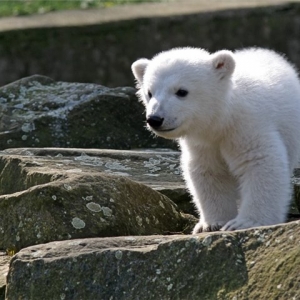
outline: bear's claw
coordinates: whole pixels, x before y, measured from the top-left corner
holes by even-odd
[[[223,223],[217,223],[209,224],[199,221],[201,222],[197,223],[193,230],[192,234],[195,234],[203,232],[208,232],[219,231],[222,227],[225,224]]]

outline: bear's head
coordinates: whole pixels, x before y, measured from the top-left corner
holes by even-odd
[[[166,138],[175,139],[195,134],[208,134],[204,132],[222,122],[223,118],[226,117],[230,94],[232,81],[231,76],[235,68],[235,63],[232,51],[224,50],[211,54],[202,49],[188,48],[178,48],[168,51],[160,53],[151,60],[145,59],[139,59],[132,64],[132,71],[137,82],[138,92],[138,96],[145,106],[146,110],[146,117],[148,128],[158,135]]]

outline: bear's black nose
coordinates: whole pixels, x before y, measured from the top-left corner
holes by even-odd
[[[147,118],[147,123],[152,127],[154,128],[158,128],[163,124],[164,118],[158,117],[160,116],[151,115]]]

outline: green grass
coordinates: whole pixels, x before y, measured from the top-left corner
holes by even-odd
[[[75,9],[101,8],[109,7],[122,4],[134,3],[151,2],[157,2],[161,0],[113,0],[109,1],[105,0],[0,0],[0,17],[9,16],[25,15],[38,14],[46,13],[52,11]]]

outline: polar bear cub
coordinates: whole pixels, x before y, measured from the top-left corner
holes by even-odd
[[[220,230],[235,230],[284,222],[286,217],[291,195],[290,177],[298,161],[300,150],[300,83],[295,69],[280,55],[270,50],[251,48],[233,52],[224,50],[211,54],[205,50],[187,47],[173,49],[156,55],[152,60],[140,59],[132,63],[132,70],[138,84],[138,94],[146,108],[146,118],[149,128],[157,135],[165,138],[178,140],[182,152],[181,161],[184,177],[200,215],[200,219],[192,233]]]

